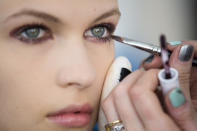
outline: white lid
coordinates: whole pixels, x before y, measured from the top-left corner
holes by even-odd
[[[170,68],[171,76],[173,78],[167,79],[165,77],[165,70],[163,69],[158,73],[158,77],[160,81],[160,86],[161,84],[162,90],[164,95],[170,91],[171,90],[175,88],[180,88],[180,86],[178,78],[178,71],[176,69],[172,68]]]

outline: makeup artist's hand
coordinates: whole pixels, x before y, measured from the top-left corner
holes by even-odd
[[[103,110],[107,118],[108,122],[112,122],[118,120],[122,120],[124,126],[126,130],[127,131],[179,131],[181,130],[173,120],[170,116],[165,113],[162,108],[160,102],[155,93],[155,91],[158,85],[158,80],[157,75],[159,71],[158,69],[152,69],[147,71],[139,70],[136,71],[127,76],[124,80],[117,85],[108,96],[102,103]]]
[[[192,67],[191,65],[193,54],[196,58],[197,54],[197,41],[184,41],[179,45],[174,46],[168,45],[168,48],[173,52],[170,58],[170,66],[176,68],[179,72],[179,78],[182,91],[182,93],[179,91],[173,90],[168,93],[165,97],[165,102],[167,106],[169,113],[179,127],[185,131],[197,131],[197,112],[196,114],[197,108],[197,67]],[[149,58],[149,59],[144,62],[142,64],[145,69],[148,70],[152,68],[158,68],[162,66],[161,61],[159,56],[155,56],[154,59],[152,56],[152,61],[150,57]],[[178,98],[179,96],[179,99],[175,99]],[[182,94],[183,92],[184,96]]]

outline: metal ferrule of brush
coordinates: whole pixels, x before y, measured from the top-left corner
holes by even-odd
[[[129,45],[131,45],[136,48],[146,51],[151,52],[157,54],[161,54],[161,48],[159,46],[153,45],[148,43],[140,42],[126,38],[125,39],[124,37],[123,42]]]

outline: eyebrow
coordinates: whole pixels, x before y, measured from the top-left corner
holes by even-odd
[[[6,19],[6,21],[12,18],[18,17],[21,16],[31,16],[43,19],[44,20],[48,20],[55,23],[63,23],[56,17],[51,15],[44,12],[34,10],[30,9],[30,10],[25,9],[21,11],[10,16]]]
[[[116,9],[113,9],[105,13],[98,17],[94,20],[94,23],[96,23],[96,22],[109,17],[115,15],[121,16],[121,14],[118,8],[114,8]]]
[[[44,12],[38,11],[31,9],[23,9],[23,10],[10,16],[6,19],[6,21],[12,18],[18,17],[21,16],[31,16],[36,17],[41,19],[50,21],[56,23],[62,23],[62,21],[58,18],[49,14],[48,14]],[[105,13],[98,17],[94,20],[94,23],[101,20],[111,16],[116,15],[121,16],[121,14],[118,8],[114,8],[116,9],[113,9]]]

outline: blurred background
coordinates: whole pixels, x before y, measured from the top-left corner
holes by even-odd
[[[145,42],[159,45],[159,37],[161,33],[165,34],[167,38],[167,41],[195,40],[197,39],[197,30],[196,25],[197,21],[196,19],[197,13],[196,4],[195,0],[119,0],[119,4],[120,10],[122,14],[120,21],[115,34],[126,37],[136,40]],[[116,56],[125,56],[129,59],[133,66],[133,70],[137,69],[141,61],[150,55],[150,54],[117,42],[115,42]]]

